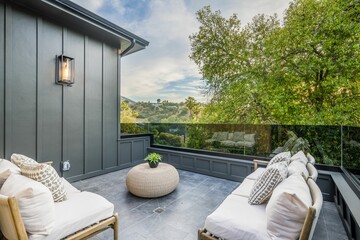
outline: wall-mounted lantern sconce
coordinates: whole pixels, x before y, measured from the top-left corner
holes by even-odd
[[[62,55],[56,57],[57,74],[56,79],[56,84],[71,86],[73,83],[74,85],[75,77],[75,59],[73,58]]]

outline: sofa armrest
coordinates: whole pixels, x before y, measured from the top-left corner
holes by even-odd
[[[253,160],[254,166],[254,170],[256,170],[260,164],[261,165],[266,166],[268,163],[268,161],[255,159]]]

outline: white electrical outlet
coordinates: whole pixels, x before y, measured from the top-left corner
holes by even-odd
[[[71,166],[70,163],[70,162],[71,161],[67,160],[63,162],[62,167],[62,171],[69,171]]]

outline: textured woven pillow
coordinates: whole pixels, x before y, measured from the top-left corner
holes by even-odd
[[[59,202],[63,201],[67,199],[67,196],[64,185],[56,171],[53,167],[47,164],[31,164],[23,163],[20,168],[21,170],[21,174],[27,177],[39,182],[43,184],[49,189],[52,194],[54,202]]]
[[[289,152],[282,152],[278,154],[273,157],[269,162],[267,166],[269,167],[273,164],[281,162],[285,162],[288,165],[290,162],[289,158],[291,157],[291,153]]]
[[[35,165],[39,163],[37,162],[31,158],[28,157],[24,155],[14,153],[14,154],[11,155],[11,162],[18,166],[20,169],[21,167],[24,163],[28,164],[32,164]]]
[[[262,174],[257,180],[254,185],[251,191],[248,201],[249,204],[254,205],[259,205],[267,201],[270,197],[275,187],[287,177],[287,163],[283,162],[279,162],[267,167],[265,171]]]

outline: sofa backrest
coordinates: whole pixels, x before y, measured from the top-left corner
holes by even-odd
[[[9,239],[28,239],[28,237],[23,223],[21,217],[17,202],[15,198],[16,197],[10,197],[2,195],[0,195],[0,227],[1,231],[6,238]]]

